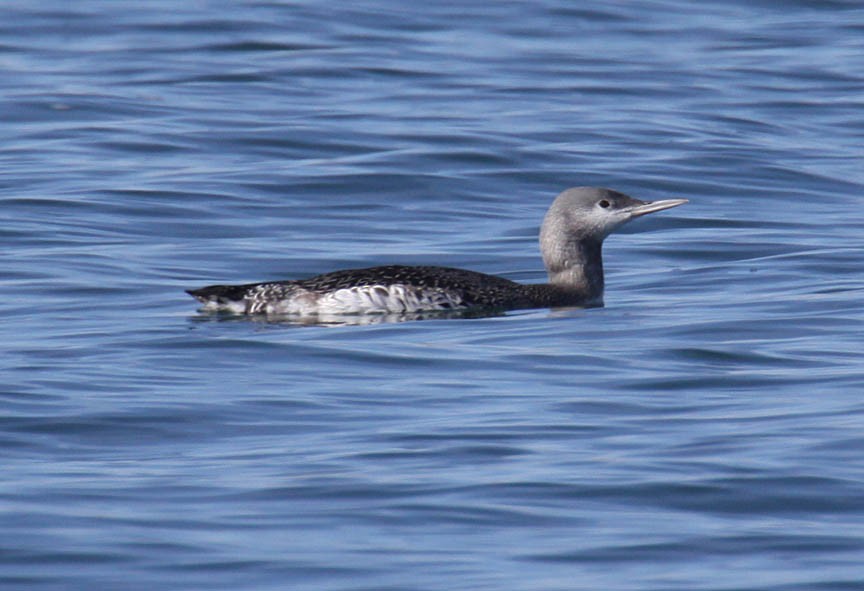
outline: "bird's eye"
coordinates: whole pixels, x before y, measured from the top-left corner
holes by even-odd
[[[603,209],[610,207],[611,203],[607,200],[603,199],[604,200],[599,201],[598,205],[602,208],[605,208]]]

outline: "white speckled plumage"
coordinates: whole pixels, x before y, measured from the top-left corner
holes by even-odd
[[[350,314],[362,309],[365,313],[407,313],[423,311],[462,309],[462,299],[457,292],[438,289],[422,289],[408,285],[394,284],[392,285],[367,285],[341,289],[320,295],[317,302],[317,313],[334,314]]]
[[[502,278],[467,270],[427,266],[385,266],[332,272],[307,279],[230,286],[218,285],[188,291],[202,303],[204,311],[225,311],[240,314],[288,315],[306,317],[321,315],[333,316],[353,314],[408,314],[431,311],[446,311],[479,308],[511,309],[541,307],[602,305],[604,282],[601,250],[603,239],[617,227],[636,217],[687,203],[684,199],[644,202],[608,189],[581,187],[565,191],[557,197],[544,218],[540,238],[541,250],[550,282],[545,284],[524,285]]]
[[[297,288],[277,296],[273,292],[273,287],[265,283],[258,289],[251,289],[237,307],[231,308],[233,312],[253,314],[294,315],[307,316],[319,314],[337,315],[362,313],[381,314],[397,314],[424,311],[453,310],[463,308],[462,299],[457,292],[438,289],[422,289],[409,285],[398,284],[384,285],[361,285],[320,292],[302,288]],[[210,301],[215,304],[214,310],[220,309],[218,303]]]

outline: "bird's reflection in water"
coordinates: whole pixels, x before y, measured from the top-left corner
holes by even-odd
[[[478,309],[416,312],[395,314],[321,314],[310,316],[259,314],[255,315],[247,315],[222,312],[204,312],[189,319],[194,322],[250,322],[268,325],[336,327],[349,326],[367,326],[385,324],[392,324],[425,320],[476,319],[510,316],[523,316],[539,313],[546,317],[561,317],[572,316],[573,312],[585,310],[585,307],[562,307],[550,309],[513,311],[501,309]]]

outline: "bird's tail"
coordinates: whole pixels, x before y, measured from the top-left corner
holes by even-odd
[[[216,311],[221,310],[239,312],[245,311],[245,298],[248,286],[238,286],[214,285],[196,289],[184,291],[195,298],[204,305],[203,310]]]

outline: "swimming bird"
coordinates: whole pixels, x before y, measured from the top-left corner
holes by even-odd
[[[503,278],[473,271],[447,267],[394,265],[336,271],[305,279],[278,281],[239,285],[217,285],[186,291],[202,303],[204,311],[225,311],[242,314],[263,314],[308,316],[351,314],[409,314],[418,312],[487,309],[505,310],[573,306],[603,306],[604,280],[602,257],[602,242],[614,230],[632,219],[688,203],[687,199],[642,201],[611,189],[590,187],[577,187],[566,190],[557,196],[544,218],[540,232],[540,246],[549,281],[544,284],[522,284]]]

